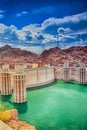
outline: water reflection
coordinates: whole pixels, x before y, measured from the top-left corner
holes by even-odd
[[[31,91],[38,90],[49,87],[53,85],[56,85],[54,84],[58,82],[56,80],[53,82],[48,84],[35,87],[33,87],[27,88],[27,91]]]
[[[7,95],[7,96],[0,95],[0,104],[3,104],[4,107],[5,107],[5,109],[9,109],[9,105],[7,103],[9,103],[11,107],[12,106],[12,108],[14,108],[17,109],[19,113],[21,114],[21,113],[25,113],[28,110],[28,105],[27,105],[27,102],[24,103],[20,103],[18,104],[13,102],[13,98],[12,98],[12,95]],[[6,102],[8,102],[6,103]],[[12,100],[11,100],[12,99]],[[10,109],[11,109],[11,108]]]
[[[17,104],[18,103],[13,103],[13,104],[15,108],[16,109],[17,109],[20,114],[25,113],[28,109],[28,105],[26,101],[25,103],[21,103]]]
[[[0,100],[3,104],[3,102],[7,102],[11,99],[11,95],[3,96],[5,95],[0,95]]]

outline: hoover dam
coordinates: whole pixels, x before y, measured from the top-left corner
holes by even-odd
[[[9,65],[3,65],[0,71],[0,92],[1,90],[0,99],[0,104],[2,104],[7,108],[16,108],[18,111],[20,120],[23,120],[35,126],[37,130],[86,130],[87,128],[86,121],[87,123],[87,101],[86,103],[87,95],[87,72],[86,65],[82,64],[78,67],[69,67],[69,65],[64,63],[63,67],[52,67],[46,68],[24,69],[23,64],[22,66],[18,65],[15,66],[15,69],[11,69],[10,70]]]

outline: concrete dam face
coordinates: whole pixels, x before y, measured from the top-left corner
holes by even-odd
[[[66,82],[70,82],[71,80],[75,80],[79,82],[79,84],[87,84],[87,72],[86,68],[84,64],[81,64],[80,67],[69,67],[69,64],[64,63],[63,67],[57,67],[41,68],[29,69],[25,69],[23,65],[15,65],[15,69],[11,69],[10,70],[9,65],[3,65],[0,71],[0,87],[1,95],[8,95],[12,94],[12,90],[13,92],[14,97],[13,99],[15,103],[22,103],[27,101],[26,90],[26,88],[34,87],[47,84],[52,82],[56,79],[60,80],[64,80]]]

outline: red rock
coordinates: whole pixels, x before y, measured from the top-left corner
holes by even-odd
[[[34,53],[23,50],[22,50],[19,48],[12,48],[11,46],[7,45],[1,48],[0,49],[0,64],[9,63],[13,64],[16,63],[28,63],[39,62],[41,61],[44,66],[44,64],[57,65],[61,63],[62,64],[67,61],[71,64],[73,64],[81,62],[85,62],[87,65],[87,46],[82,47],[78,46],[78,47],[73,46],[75,47],[71,47],[67,49],[65,49],[63,50],[57,47],[49,49],[50,50],[46,50],[41,53],[41,55],[34,54]]]

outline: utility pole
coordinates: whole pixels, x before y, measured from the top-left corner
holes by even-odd
[[[59,39],[60,41],[59,37],[60,39],[60,34],[58,34],[57,39],[57,47],[60,48],[60,42]]]
[[[77,37],[77,41],[76,46],[79,46],[80,42],[80,35],[78,33]]]
[[[42,53],[45,49],[45,44],[42,44]]]

